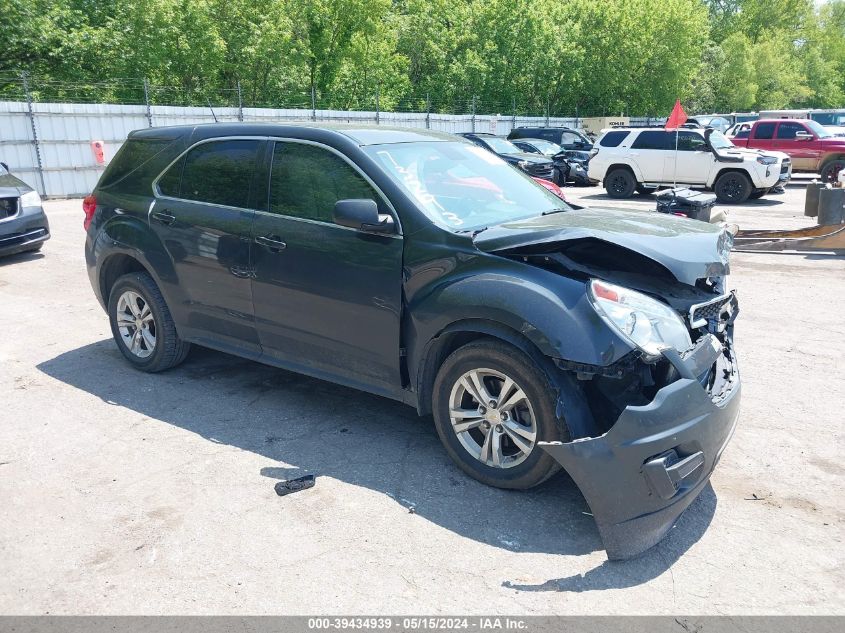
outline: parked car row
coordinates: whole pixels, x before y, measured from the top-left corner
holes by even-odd
[[[589,185],[587,166],[593,146],[592,142],[579,132],[568,127],[518,127],[511,131],[507,139],[488,133],[475,132],[458,134],[464,138],[498,155],[507,162],[520,168],[533,177],[548,180],[560,186],[571,184],[582,186]]]

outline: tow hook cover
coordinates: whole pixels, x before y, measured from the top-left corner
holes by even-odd
[[[703,452],[699,451],[681,460],[675,450],[669,450],[645,462],[643,472],[650,487],[660,497],[667,500],[673,497],[678,491],[684,480],[691,476],[694,472],[703,466],[705,461]]]

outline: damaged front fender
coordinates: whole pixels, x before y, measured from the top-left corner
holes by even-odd
[[[729,384],[716,398],[695,378],[681,378],[659,390],[653,400],[645,406],[628,406],[608,432],[598,437],[579,439],[569,442],[543,442],[539,445],[561,464],[578,486],[590,507],[610,560],[618,560],[636,556],[658,543],[705,486],[734,430],[738,418],[741,386],[735,364],[730,357],[730,369],[716,368],[730,375]]]

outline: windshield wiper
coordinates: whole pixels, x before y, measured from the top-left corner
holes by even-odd
[[[560,208],[556,208],[542,212],[540,216],[544,216],[556,213],[561,212],[569,211],[571,209],[562,207]]]

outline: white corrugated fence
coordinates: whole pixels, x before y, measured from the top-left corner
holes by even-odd
[[[132,105],[48,103],[0,102],[0,160],[8,165],[11,171],[47,197],[74,197],[87,195],[94,187],[105,166],[97,163],[91,143],[102,140],[106,164],[113,157],[130,131],[151,127],[215,122],[214,116],[220,121],[271,122],[312,121],[341,123],[346,122],[424,128],[452,133],[476,131],[507,135],[515,126],[531,125],[575,126],[576,118],[516,117],[508,115],[435,114],[399,112],[377,112],[298,109],[239,108],[214,108],[214,115],[208,107],[154,106]]]

